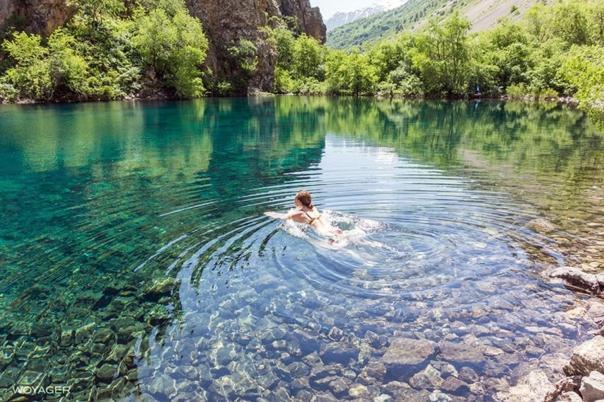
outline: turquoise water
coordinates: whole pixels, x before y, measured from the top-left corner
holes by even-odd
[[[68,386],[69,393],[35,398],[158,400],[309,400],[314,396],[337,399],[426,400],[444,393],[457,400],[488,400],[533,366],[545,366],[544,356],[563,356],[587,334],[591,324],[565,315],[582,297],[543,279],[540,272],[551,265],[591,263],[573,245],[590,245],[597,255],[602,244],[591,243],[602,221],[604,134],[579,112],[560,107],[495,103],[398,102],[343,99],[280,97],[252,99],[219,99],[177,103],[117,103],[50,106],[4,106],[0,108],[0,307],[3,319],[0,323],[0,396],[7,399],[19,393],[13,386]],[[296,190],[309,189],[326,218],[347,232],[347,242],[336,246],[303,228],[270,220],[262,212],[290,209]],[[401,339],[422,340],[433,347],[427,355],[411,350],[411,362],[400,356]],[[529,228],[536,217],[550,219],[556,229],[544,234]]]

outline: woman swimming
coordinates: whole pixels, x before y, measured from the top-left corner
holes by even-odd
[[[319,211],[312,203],[312,195],[307,191],[299,191],[294,198],[294,202],[295,208],[291,210],[286,214],[282,214],[273,212],[266,212],[265,215],[276,219],[291,220],[298,223],[307,224],[313,227],[320,235],[332,237],[339,236],[343,233],[341,230],[332,226],[323,220]]]

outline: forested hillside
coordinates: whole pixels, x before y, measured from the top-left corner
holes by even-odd
[[[322,42],[325,37],[325,28],[319,10],[310,6],[309,0],[283,0],[278,3],[249,0],[62,0],[0,0],[0,101],[80,101],[151,97],[186,98],[208,95],[229,95],[274,90],[274,55],[266,29],[284,26],[297,35],[304,33]]]
[[[502,18],[517,19],[532,5],[539,2],[544,3],[548,0],[409,0],[408,2],[397,8],[367,17],[336,28],[329,33],[327,43],[330,47],[339,48],[348,48],[375,42],[404,31],[415,30],[423,26],[431,19],[444,19],[456,10],[468,18],[473,25],[474,29],[484,30],[493,26]]]
[[[481,32],[472,32],[469,20],[456,11],[444,21],[433,19],[419,32],[405,32],[378,42],[364,49],[340,50],[326,48],[305,37],[295,38],[285,30],[274,30],[279,57],[276,70],[277,90],[286,93],[322,93],[414,97],[439,97],[498,96],[542,98],[575,97],[584,108],[604,111],[604,2],[597,0],[565,0],[553,5],[536,4],[518,21],[505,20],[492,29]]]

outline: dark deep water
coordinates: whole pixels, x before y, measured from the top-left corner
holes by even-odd
[[[153,400],[310,400],[313,395],[340,399],[383,400],[489,400],[533,366],[555,371],[552,363],[587,336],[591,324],[566,314],[584,297],[544,280],[540,272],[550,265],[574,264],[602,270],[604,212],[604,134],[581,113],[563,107],[496,103],[397,102],[347,99],[281,97],[249,99],[215,99],[178,103],[118,103],[57,106],[0,106],[0,387],[1,401],[15,395],[15,386],[68,386],[67,400],[106,399]],[[309,189],[325,215],[351,234],[349,243],[335,248],[312,233],[267,219],[265,210],[287,210],[297,189]],[[535,232],[527,223],[541,216],[551,220],[557,229],[547,234]]]

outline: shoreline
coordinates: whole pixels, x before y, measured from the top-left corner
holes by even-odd
[[[454,101],[511,101],[537,103],[555,103],[575,107],[579,107],[579,102],[576,98],[570,97],[550,97],[542,98],[531,95],[520,97],[506,95],[486,96],[475,97],[470,95],[462,97],[432,96],[415,96],[383,95],[379,94],[358,96],[342,94],[285,94],[266,92],[252,92],[247,94],[224,96],[213,95],[194,98],[181,98],[167,95],[159,96],[126,96],[121,98],[111,99],[97,99],[89,100],[67,99],[39,101],[30,99],[25,99],[9,102],[0,99],[0,105],[48,105],[98,103],[123,102],[182,101],[187,101],[207,99],[234,98],[256,98],[286,96],[315,97],[352,98],[373,98],[377,100],[419,100]]]

